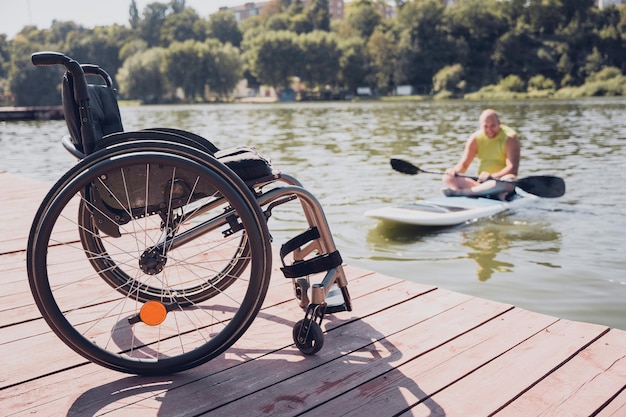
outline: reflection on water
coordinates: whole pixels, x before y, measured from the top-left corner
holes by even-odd
[[[479,281],[485,281],[491,278],[494,272],[508,273],[514,271],[514,263],[501,261],[497,259],[498,254],[506,251],[519,242],[527,246],[532,245],[535,251],[539,252],[553,250],[559,252],[559,234],[551,230],[549,225],[533,225],[516,223],[511,216],[505,219],[489,221],[482,227],[472,228],[462,232],[463,240],[462,245],[470,249],[468,256],[478,264],[477,274]],[[551,248],[544,243],[553,242]]]
[[[485,219],[459,226],[438,228],[403,225],[398,223],[381,221],[373,228],[368,231],[367,241],[375,251],[382,253],[389,249],[386,258],[381,257],[377,259],[398,260],[404,258],[403,253],[414,251],[419,245],[434,241],[439,237],[447,235],[458,235],[460,245],[468,249],[460,256],[473,260],[476,264],[476,275],[479,281],[486,281],[492,277],[494,272],[505,273],[515,272],[515,262],[499,260],[497,256],[516,246],[528,246],[526,250],[530,252],[549,252],[558,253],[560,249],[560,234],[551,229],[548,224],[532,223],[521,222],[516,220],[514,215],[503,214],[490,219]],[[559,265],[548,262],[537,262],[546,267],[560,269]],[[459,247],[449,249],[450,253],[459,253]]]
[[[488,103],[454,101],[448,102],[388,103],[281,103],[269,105],[205,105],[121,107],[121,111],[126,131],[158,126],[175,127],[199,133],[221,148],[238,145],[253,145],[272,159],[275,166],[299,179],[322,203],[343,258],[350,264],[480,297],[511,303],[516,306],[564,318],[594,322],[626,329],[626,193],[615,191],[615,178],[622,178],[626,154],[626,98],[556,101],[519,101]],[[468,134],[476,128],[479,112],[486,107],[496,107],[505,123],[519,131],[522,147],[521,175],[559,175],[567,181],[567,195],[556,200],[541,199],[535,206],[520,208],[516,213],[453,228],[432,230],[385,226],[362,215],[364,211],[439,195],[441,187],[440,177],[427,175],[405,176],[390,169],[389,156],[402,155],[423,168],[441,172],[457,160]],[[47,181],[55,181],[76,161],[58,143],[67,130],[63,121],[0,123],[0,169]],[[276,210],[269,223],[276,246],[303,230],[298,211]]]
[[[462,245],[471,249],[467,255],[478,264],[477,274],[479,281],[485,281],[492,277],[493,271],[504,272],[512,272],[514,265],[511,263],[499,261],[495,257],[502,251],[510,248],[510,243],[507,234],[494,228],[485,227],[480,229],[476,232],[471,234],[463,233],[464,241]]]

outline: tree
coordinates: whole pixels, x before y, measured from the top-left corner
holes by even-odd
[[[507,18],[504,13],[504,6],[498,0],[469,0],[458,3],[447,9],[445,15],[446,23],[453,38],[466,42],[468,52],[465,59],[460,59],[456,61],[462,63],[465,69],[466,79],[470,85],[477,87],[493,83],[497,80],[498,73],[495,68],[491,59],[496,44],[499,38],[509,30]]]
[[[205,61],[205,56],[209,53],[207,44],[189,39],[183,42],[174,42],[167,48],[164,58],[164,68],[170,83],[173,87],[179,87],[183,89],[186,99],[192,101],[199,95],[203,97],[203,92],[207,77]]]
[[[501,36],[496,43],[491,56],[491,60],[497,69],[499,73],[512,73],[520,75],[534,73],[540,68],[545,69],[540,61],[539,51],[542,46],[541,42],[532,33],[529,26],[525,25],[519,25],[519,26]],[[552,72],[555,67],[556,63],[548,70]],[[515,54],[510,52],[515,50]]]
[[[311,0],[309,5],[307,7],[305,12],[308,18],[311,23],[313,30],[330,31],[330,13],[328,4],[328,0]]]
[[[140,52],[142,52],[148,49],[147,43],[141,39],[135,39],[125,43],[122,47],[119,52],[119,58],[122,62],[131,56]]]
[[[289,85],[289,78],[298,75],[302,67],[303,57],[302,51],[298,43],[297,35],[288,31],[268,31],[261,34],[244,42],[244,48],[250,71],[261,83],[277,87],[285,87]]]
[[[531,0],[528,5],[526,12],[526,19],[531,31],[534,33],[550,35],[556,32],[557,29],[562,25],[563,17],[561,10],[561,0]]]
[[[25,37],[18,37],[11,42],[11,59],[8,72],[8,82],[9,90],[16,95],[16,106],[42,106],[59,105],[61,102],[60,86],[62,78],[63,70],[57,66],[51,67],[36,67],[31,63],[30,56],[33,51],[45,50],[41,44],[32,42]]]
[[[381,22],[383,18],[380,12],[375,7],[371,0],[354,0],[348,4],[346,14],[345,21],[349,28],[357,34],[365,39],[369,39],[376,28]]]
[[[129,7],[129,22],[131,29],[136,30],[139,28],[140,17],[138,8],[136,2],[136,0],[131,0],[131,3]]]
[[[9,43],[5,34],[0,34],[0,80],[1,80],[7,77],[10,60],[10,47]],[[0,88],[0,93],[3,93],[2,88]]]
[[[359,86],[366,86],[375,87],[375,81],[372,75],[372,64],[367,49],[366,42],[361,38],[357,37],[353,37],[339,43],[339,47],[342,52],[340,59],[340,73],[339,78],[347,89],[354,93]]]
[[[334,34],[318,30],[306,34],[300,35],[299,40],[303,55],[303,62],[302,69],[299,75],[302,80],[312,86],[322,87],[326,85],[332,85],[336,83],[340,68],[340,61],[341,51],[338,46],[336,38]]]
[[[116,76],[120,87],[120,93],[131,99],[140,99],[145,102],[156,103],[160,102],[165,92],[167,91],[168,81],[164,74],[162,67],[165,58],[166,50],[163,48],[155,47],[129,57],[122,66]]]
[[[394,72],[397,67],[396,48],[397,42],[392,32],[384,32],[378,27],[371,36],[367,44],[368,53],[372,60],[374,77],[376,81],[376,86],[384,92],[392,91],[394,84]]]
[[[447,91],[453,93],[461,93],[465,84],[463,80],[464,70],[461,64],[456,64],[447,66],[438,71],[433,78],[433,91],[436,93]]]
[[[167,4],[155,2],[156,3],[151,3],[146,6],[143,11],[143,16],[139,23],[139,27],[140,37],[145,40],[149,47],[160,46],[161,44],[161,28],[167,17],[169,7]]]
[[[213,14],[209,17],[208,28],[208,36],[216,39],[223,43],[229,43],[236,47],[240,46],[242,39],[242,33],[239,28],[233,12],[229,11],[219,11]]]
[[[207,83],[211,90],[216,92],[221,97],[225,97],[235,88],[243,76],[243,60],[241,55],[239,49],[229,43],[223,44],[216,40],[207,40],[208,49],[208,53],[205,58],[205,65],[207,69]]]
[[[192,8],[185,8],[178,12],[168,15],[163,22],[160,32],[160,45],[167,46],[174,42],[182,42],[190,39],[195,40],[204,40],[206,34],[194,32],[195,24],[200,18],[197,13]]]
[[[426,88],[431,86],[433,77],[440,68],[458,62],[464,64],[466,60],[467,45],[463,39],[455,39],[449,35],[446,24],[446,9],[438,0],[426,0],[419,3],[406,3],[401,10],[397,18],[398,39],[396,43],[396,53],[397,59],[396,80],[398,84],[403,83]]]

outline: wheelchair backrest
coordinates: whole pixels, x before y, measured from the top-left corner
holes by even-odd
[[[92,122],[95,132],[95,140],[98,141],[104,136],[109,134],[123,131],[123,127],[119,110],[116,91],[109,85],[90,84],[87,86],[89,98],[89,104],[93,118]],[[68,128],[73,145],[80,151],[83,152],[83,144],[79,108],[74,96],[74,81],[71,73],[66,72],[63,79],[62,92],[62,100],[66,123]]]

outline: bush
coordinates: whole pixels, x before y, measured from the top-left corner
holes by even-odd
[[[502,91],[516,92],[521,92],[525,91],[524,83],[520,77],[516,75],[512,74],[499,81],[498,86]]]
[[[553,80],[542,75],[534,75],[528,82],[528,91],[554,90],[556,88],[556,84]]]
[[[589,76],[584,85],[577,87],[567,87],[557,91],[555,96],[559,98],[574,98],[600,96],[626,96],[626,76],[621,75],[619,70],[607,68]]]
[[[433,89],[435,93],[447,91],[452,92],[456,90],[462,90],[465,85],[463,78],[464,70],[461,64],[454,64],[456,65],[446,66],[437,72],[433,78]]]
[[[585,83],[591,82],[604,81],[608,81],[608,80],[622,76],[621,72],[619,68],[613,67],[606,67],[595,73],[590,74],[585,81]]]

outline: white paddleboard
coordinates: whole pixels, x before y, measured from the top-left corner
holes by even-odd
[[[538,197],[518,190],[518,194],[510,201],[503,201],[486,198],[458,197],[437,197],[400,205],[380,208],[367,211],[363,214],[368,217],[386,221],[419,226],[452,226],[487,217],[536,201]]]

